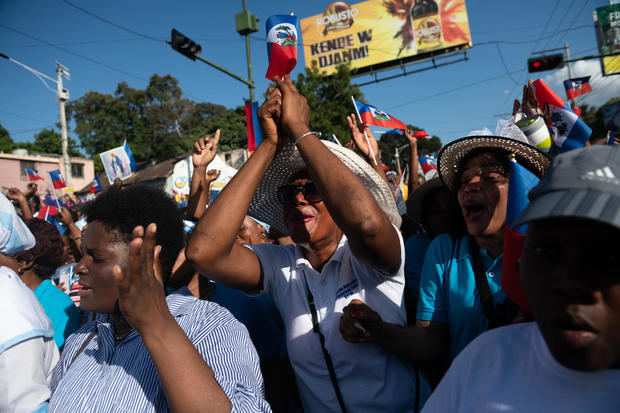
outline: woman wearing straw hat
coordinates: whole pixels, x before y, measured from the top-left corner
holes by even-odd
[[[439,154],[439,172],[442,182],[457,195],[457,200],[465,222],[467,235],[455,239],[446,234],[440,235],[433,240],[425,257],[421,274],[416,325],[406,329],[383,322],[372,309],[360,302],[346,308],[344,318],[348,327],[355,321],[362,324],[381,345],[411,361],[429,361],[448,352],[450,361],[475,337],[491,327],[511,322],[516,314],[515,308],[508,309],[505,295],[501,288],[501,270],[508,191],[510,156],[540,178],[549,164],[549,157],[526,142],[498,136],[470,136],[447,144]],[[354,311],[360,317],[350,317]]]
[[[374,343],[354,344],[344,341],[338,329],[342,310],[354,297],[369,302],[387,321],[405,326],[406,318],[403,302],[404,274],[403,243],[398,231],[400,221],[390,189],[381,178],[364,160],[348,149],[319,139],[308,127],[309,107],[287,76],[282,80],[276,78],[277,88],[268,88],[268,99],[258,111],[264,139],[251,157],[219,195],[197,224],[185,252],[199,270],[220,283],[247,291],[265,290],[273,297],[286,325],[287,347],[296,376],[304,410],[308,412],[339,411],[414,411],[416,379],[412,368]],[[264,245],[245,247],[235,243],[235,237],[248,209],[250,214],[291,236],[297,246]],[[426,396],[428,387],[422,385],[420,393]]]

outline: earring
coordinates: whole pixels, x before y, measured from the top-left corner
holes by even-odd
[[[18,274],[21,275],[25,274],[24,273],[24,270],[21,266],[18,270]]]
[[[266,239],[266,233],[264,232],[261,233],[261,238],[264,239]]]

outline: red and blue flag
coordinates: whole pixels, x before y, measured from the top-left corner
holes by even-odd
[[[54,189],[61,189],[66,187],[67,186],[64,180],[60,171],[61,170],[53,170],[48,173]]]
[[[363,103],[353,100],[354,103],[359,116],[362,122],[366,124],[395,129],[407,129],[407,127],[404,123],[372,105]]]
[[[587,77],[574,78],[563,81],[567,96],[567,99],[573,99],[578,96],[591,92],[592,90],[590,82],[590,76],[585,76]]]
[[[97,175],[96,174],[90,184],[90,191],[91,193],[95,193],[101,191],[102,189],[102,187],[99,179]]]
[[[266,75],[266,79],[273,80],[274,75],[280,78],[289,73],[295,68],[297,61],[297,55],[298,33],[297,29],[298,23],[298,17],[291,15],[273,15],[267,19],[266,25],[267,39],[267,47],[269,64]]]
[[[422,170],[424,175],[426,175],[429,171],[433,170],[437,170],[437,164],[435,159],[431,157],[427,156],[421,156],[419,157],[418,158],[420,167]]]
[[[510,178],[508,192],[505,235],[504,242],[502,263],[501,282],[502,289],[510,299],[526,311],[531,312],[527,298],[521,282],[520,274],[517,268],[523,245],[527,226],[527,224],[515,228],[511,228],[513,224],[529,204],[528,193],[532,188],[538,184],[539,178],[531,172],[519,164],[513,158],[510,168]]]
[[[38,175],[38,171],[33,169],[27,168],[25,168],[25,171],[29,179],[29,181],[43,180],[43,178],[42,177]]]
[[[592,132],[591,128],[550,88],[540,79],[533,82],[536,98],[540,106],[544,108],[544,104],[548,104],[551,111],[551,119],[546,121],[553,131],[554,144],[560,148],[560,152],[566,152],[570,150],[583,147],[590,136]]]
[[[246,103],[245,107],[245,111],[247,131],[247,135],[248,151],[253,152],[258,146],[262,140],[262,134],[258,120],[257,114],[258,108],[258,102],[253,102],[251,103]]]

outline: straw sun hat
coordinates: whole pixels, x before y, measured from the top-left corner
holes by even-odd
[[[508,154],[514,154],[517,162],[540,178],[543,176],[545,169],[549,166],[550,160],[548,156],[533,146],[519,140],[499,136],[475,135],[456,140],[444,146],[438,155],[438,167],[439,175],[443,183],[452,191],[457,191],[459,184],[457,181],[463,171],[468,156],[472,150],[483,149],[487,149],[491,152],[500,151],[504,151]]]
[[[251,201],[248,214],[270,224],[276,229],[284,234],[288,234],[288,230],[284,220],[283,207],[278,201],[277,192],[279,187],[289,183],[292,175],[306,167],[304,162],[295,146],[287,143],[275,157],[260,183]],[[375,200],[393,225],[400,228],[401,218],[398,214],[393,196],[387,184],[369,164],[353,151],[329,141],[322,140],[321,142],[360,179],[373,196]]]

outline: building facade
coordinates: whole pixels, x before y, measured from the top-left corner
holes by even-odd
[[[23,192],[30,181],[25,171],[26,168],[37,170],[39,175],[44,180],[37,180],[38,190],[39,194],[47,193],[51,187],[48,172],[59,169],[64,174],[64,169],[61,155],[49,154],[29,154],[25,149],[18,149],[11,153],[0,153],[0,185],[4,193],[8,188],[15,187]],[[76,157],[71,157],[72,180],[71,185],[72,189],[77,190],[89,184],[94,179],[94,164],[92,159]],[[64,191],[58,190],[58,194]]]

